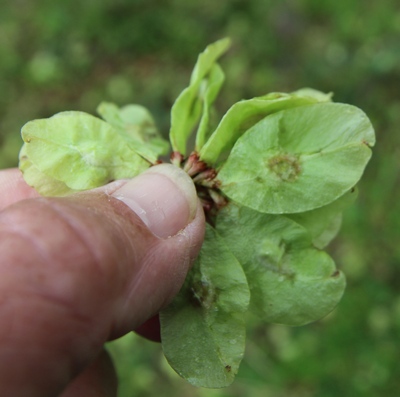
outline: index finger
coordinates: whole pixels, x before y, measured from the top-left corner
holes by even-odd
[[[0,170],[0,211],[6,207],[16,202],[29,198],[39,197],[38,193],[24,181],[21,171],[17,168],[12,168],[10,169]]]

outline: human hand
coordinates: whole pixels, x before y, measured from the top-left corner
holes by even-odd
[[[130,181],[116,181],[104,187],[62,198],[42,198],[24,182],[18,169],[0,171],[0,395],[18,397],[116,396],[116,379],[111,362],[102,347],[105,342],[119,337],[138,327],[167,304],[179,290],[190,266],[200,249],[204,233],[204,216],[191,180],[182,170],[170,165],[158,165]]]

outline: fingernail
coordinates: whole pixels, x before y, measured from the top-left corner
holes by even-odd
[[[196,214],[197,204],[197,196],[195,187],[190,177],[181,169],[173,165],[167,164],[163,164],[152,167],[142,174],[129,181],[121,187],[112,193],[112,196],[122,201],[136,213],[146,225],[152,233],[159,237],[164,238],[176,235],[179,231],[185,228],[194,218]]]

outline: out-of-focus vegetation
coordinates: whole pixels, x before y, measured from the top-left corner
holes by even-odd
[[[339,266],[348,276],[348,287],[343,300],[335,312],[322,321],[300,328],[254,325],[249,332],[247,353],[236,382],[226,390],[205,390],[193,388],[173,373],[163,359],[160,346],[131,335],[109,345],[121,378],[120,396],[194,396],[331,397],[378,396],[395,397],[400,395],[400,36],[400,5],[398,0],[341,1],[335,0],[190,0],[114,0],[73,2],[48,0],[5,0],[0,5],[0,167],[16,166],[20,142],[19,129],[29,119],[47,117],[59,111],[73,109],[93,113],[100,100],[111,100],[121,105],[131,102],[143,104],[153,112],[163,133],[168,133],[169,110],[178,93],[185,87],[198,53],[214,40],[226,36],[232,36],[234,47],[222,62],[227,75],[225,88],[217,106],[224,112],[233,102],[272,91],[291,91],[306,86],[335,93],[335,101],[353,104],[363,109],[370,117],[377,132],[377,145],[360,187],[359,200],[346,213],[341,234],[330,249]]]

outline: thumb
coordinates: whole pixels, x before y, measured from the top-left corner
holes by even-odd
[[[118,337],[135,328],[167,304],[178,291],[192,262],[201,247],[204,231],[204,217],[191,179],[179,168],[169,165],[159,165],[128,182],[119,181],[105,187],[63,198],[40,198],[24,200],[0,212],[0,362],[0,395],[15,395],[45,396],[57,395],[76,374],[98,355],[105,341]]]

